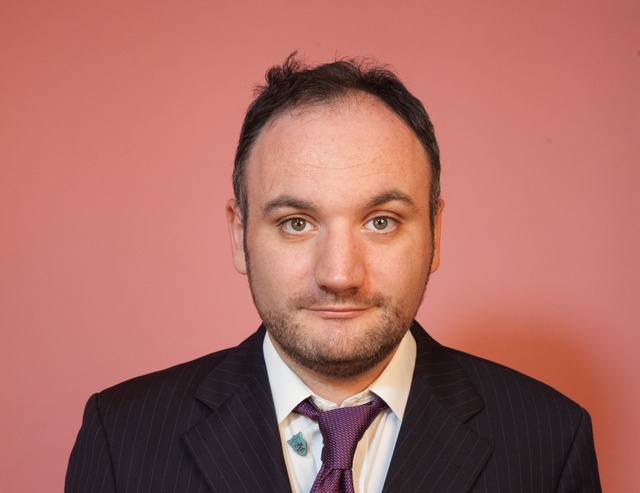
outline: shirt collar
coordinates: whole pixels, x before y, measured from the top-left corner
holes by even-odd
[[[416,341],[408,330],[390,362],[377,379],[364,391],[345,400],[342,406],[356,405],[364,403],[372,398],[371,393],[376,394],[386,402],[391,410],[401,422],[403,417],[411,385],[416,356]],[[338,406],[315,395],[287,365],[278,354],[267,332],[263,344],[263,351],[278,422],[280,424],[301,401],[311,396],[321,409],[334,408]]]

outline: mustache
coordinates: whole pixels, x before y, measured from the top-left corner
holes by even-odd
[[[316,308],[330,305],[335,307],[344,306],[368,307],[375,306],[381,306],[387,304],[389,297],[383,295],[379,293],[374,293],[365,295],[357,292],[353,293],[338,293],[326,291],[309,291],[298,293],[292,300],[292,304],[297,308]]]

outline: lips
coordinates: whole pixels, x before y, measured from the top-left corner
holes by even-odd
[[[366,306],[346,306],[342,305],[340,306],[327,306],[304,308],[308,311],[312,312],[313,314],[322,318],[345,319],[358,317],[371,310],[374,307]]]

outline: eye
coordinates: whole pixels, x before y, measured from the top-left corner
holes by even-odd
[[[301,233],[307,230],[310,226],[309,222],[305,218],[295,217],[286,220],[282,224],[283,229],[287,232],[292,234]]]
[[[378,232],[388,232],[394,229],[396,225],[396,221],[392,218],[385,216],[377,216],[370,220],[365,224],[365,228]]]
[[[379,230],[383,230],[387,228],[389,222],[387,217],[377,217],[372,220],[372,224],[375,229]]]

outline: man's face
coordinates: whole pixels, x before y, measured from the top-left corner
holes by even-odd
[[[438,265],[440,218],[439,210],[432,232],[430,224],[428,158],[418,139],[402,120],[373,96],[356,95],[329,105],[310,106],[284,113],[264,128],[249,156],[246,172],[246,188],[249,206],[244,227],[234,202],[230,201],[227,210],[236,270],[248,274],[255,305],[278,350],[285,360],[329,377],[346,378],[361,374],[387,361],[409,327],[421,302],[429,275]]]

